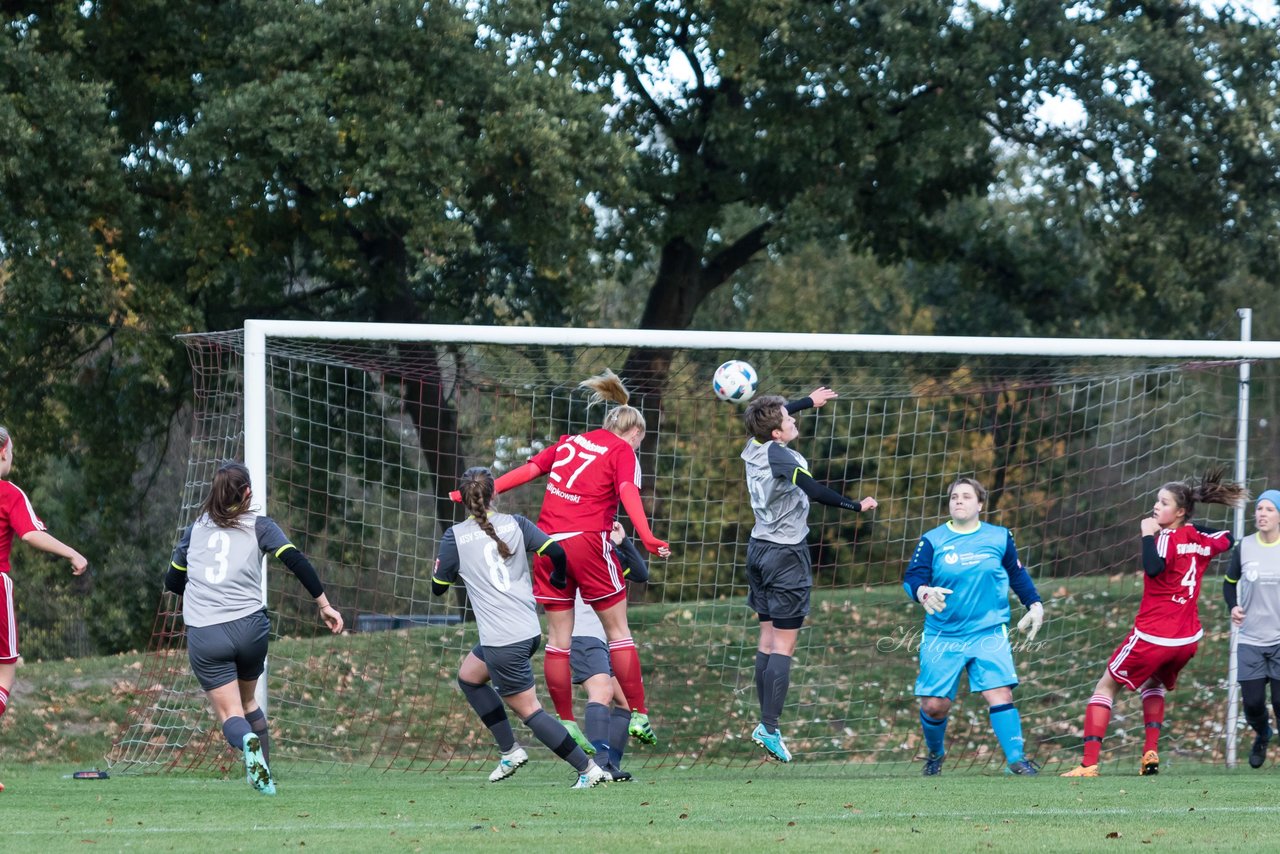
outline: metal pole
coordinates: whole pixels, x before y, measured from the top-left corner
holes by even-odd
[[[267,512],[268,489],[266,435],[266,379],[267,375],[266,356],[266,333],[262,321],[246,320],[244,327],[244,394],[245,464],[250,473],[253,501],[263,514]],[[264,671],[256,686],[255,699],[265,713],[267,709],[267,681],[268,671]],[[267,603],[266,555],[261,558],[263,563],[261,592],[263,608]]]
[[[1238,629],[1230,623],[1229,644],[1228,689],[1225,737],[1225,762],[1229,769],[1237,766],[1237,730],[1239,714],[1239,693],[1237,655]],[[1247,483],[1249,392],[1251,364],[1244,360],[1239,367],[1238,413],[1235,480],[1239,483]],[[1251,341],[1251,308],[1240,308],[1237,312],[1240,322],[1240,334],[1242,343]],[[1241,506],[1235,510],[1233,535],[1238,543],[1244,535],[1245,507]]]

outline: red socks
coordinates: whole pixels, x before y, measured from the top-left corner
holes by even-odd
[[[1103,694],[1096,694],[1091,697],[1086,709],[1084,720],[1084,748],[1082,764],[1086,766],[1099,764],[1102,741],[1106,733],[1112,712],[1113,699]]]
[[[569,650],[547,646],[545,651],[544,664],[544,673],[548,691],[557,715],[564,721],[574,721],[572,675]]]
[[[1165,689],[1162,685],[1142,690],[1142,702],[1145,731],[1144,752],[1158,750],[1158,742],[1165,714]]]
[[[631,637],[626,637],[609,643],[610,662],[614,674],[621,686],[631,709],[642,714],[648,714],[638,652]]]

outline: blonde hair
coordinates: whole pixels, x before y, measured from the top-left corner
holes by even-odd
[[[587,406],[593,406],[599,403],[612,403],[617,405],[606,413],[602,427],[617,435],[625,434],[634,428],[639,428],[641,434],[647,432],[645,417],[637,408],[627,405],[631,396],[619,377],[611,370],[606,368],[602,373],[581,382],[578,387],[589,389],[592,393]]]

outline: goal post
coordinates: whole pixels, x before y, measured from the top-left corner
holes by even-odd
[[[272,619],[271,668],[263,682],[275,740],[273,761],[308,770],[336,765],[411,769],[481,767],[495,758],[487,731],[470,714],[453,681],[459,660],[477,639],[463,600],[432,598],[429,580],[439,538],[460,512],[445,497],[463,468],[480,463],[505,472],[563,434],[601,425],[578,382],[644,348],[671,353],[663,376],[622,377],[649,390],[639,401],[648,419],[643,491],[655,533],[673,544],[670,561],[654,560],[652,585],[632,588],[630,621],[638,644],[659,746],[630,748],[627,761],[640,768],[757,761],[748,738],[756,705],[751,671],[756,637],[742,570],[752,517],[738,457],[745,440],[739,407],[713,398],[710,373],[728,357],[752,361],[762,378],[760,392],[797,398],[824,384],[841,393],[823,409],[802,415],[797,447],[818,479],[851,496],[875,495],[881,507],[865,515],[813,508],[809,543],[815,570],[814,607],[801,636],[784,723],[792,749],[807,759],[881,768],[910,763],[921,750],[912,688],[920,615],[901,591],[901,573],[919,536],[945,519],[944,487],[958,474],[974,474],[992,491],[984,518],[1010,527],[1048,606],[1048,623],[1035,644],[1015,646],[1029,756],[1074,761],[1084,701],[1138,607],[1137,523],[1161,483],[1223,465],[1257,490],[1265,471],[1248,457],[1250,374],[1274,374],[1280,343],[1249,341],[1244,313],[1240,341],[1003,338],[465,326],[249,320],[242,330],[184,335],[196,381],[192,449],[177,527],[189,524],[219,462],[241,458],[251,471],[256,501],[316,564],[351,631],[327,636],[291,575],[269,570],[263,595]],[[166,593],[138,681],[138,708],[107,759],[121,768],[225,769],[229,753],[187,666],[177,601]],[[1224,733],[1221,686],[1230,658],[1224,621],[1207,616],[1218,594],[1203,592],[1207,637],[1171,704],[1169,739],[1208,762],[1234,759],[1234,714]],[[979,707],[962,692],[953,714],[951,762],[986,769],[995,749]],[[543,489],[534,483],[501,496],[502,509],[536,518]],[[1118,759],[1136,736],[1125,724],[1122,699],[1107,753]],[[1201,509],[1211,524],[1243,526],[1211,507]]]

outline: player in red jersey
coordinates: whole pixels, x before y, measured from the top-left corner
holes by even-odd
[[[566,576],[553,575],[551,562],[537,556],[534,561],[534,594],[548,616],[548,632],[544,669],[548,690],[556,707],[572,707],[572,678],[569,651],[572,637],[575,591],[596,611],[608,636],[610,665],[633,709],[630,735],[650,745],[656,740],[648,719],[640,662],[627,622],[625,570],[614,559],[610,535],[620,500],[640,540],[649,552],[665,558],[670,555],[669,544],[656,538],[648,523],[640,494],[641,470],[636,453],[647,431],[644,415],[627,404],[629,393],[615,373],[608,370],[579,384],[593,392],[591,403],[607,402],[617,404],[607,412],[601,429],[561,437],[557,443],[532,457],[528,463],[496,479],[497,494],[541,476],[548,478],[537,526],[558,541],[568,555]]]
[[[1158,739],[1164,718],[1166,690],[1174,688],[1179,673],[1195,653],[1202,631],[1197,608],[1204,574],[1211,557],[1231,549],[1234,541],[1229,531],[1218,531],[1190,523],[1196,502],[1238,506],[1248,496],[1242,485],[1222,481],[1223,470],[1209,471],[1200,482],[1171,482],[1160,489],[1151,515],[1141,521],[1144,590],[1133,630],[1114,652],[1085,709],[1083,763],[1062,777],[1097,777],[1102,741],[1109,723],[1113,702],[1121,687],[1141,692],[1146,739],[1139,773],[1146,776],[1159,773]]]
[[[37,517],[27,496],[21,489],[6,479],[13,465],[14,443],[7,429],[0,425],[0,716],[4,715],[16,674],[16,664],[19,658],[13,585],[10,576],[10,553],[15,536],[30,545],[41,550],[69,559],[74,575],[82,575],[88,567],[86,558],[48,533],[43,522]]]

